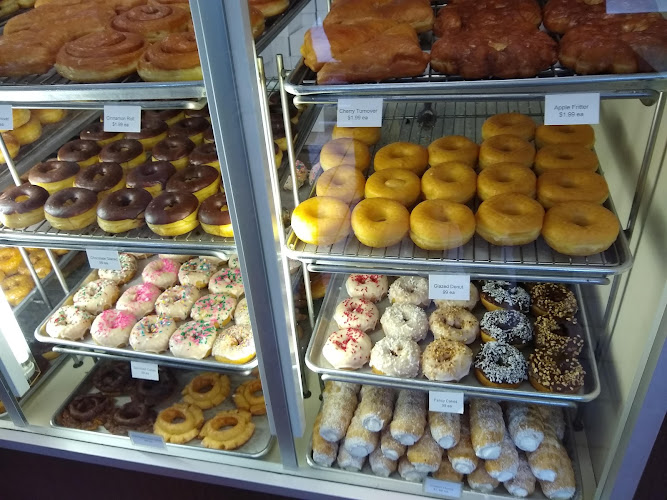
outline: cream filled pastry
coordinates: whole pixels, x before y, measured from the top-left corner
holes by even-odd
[[[125,347],[128,343],[130,333],[136,322],[135,316],[128,312],[115,309],[107,309],[96,317],[91,327],[91,335],[97,344],[106,347]]]
[[[329,363],[336,369],[350,369],[355,370],[361,368],[370,360],[371,340],[363,331],[353,328],[344,328],[334,332],[329,336],[322,349],[322,353]]]
[[[178,320],[185,320],[189,315],[194,304],[200,296],[199,289],[193,286],[184,286],[178,285],[167,289],[158,297],[155,303],[155,310],[159,315],[169,317]]]
[[[169,346],[169,339],[176,329],[176,324],[173,318],[155,315],[149,315],[138,321],[132,328],[129,339],[130,346],[136,351],[143,352],[160,353],[166,351]]]
[[[364,332],[375,330],[379,317],[379,313],[378,309],[373,302],[367,299],[359,298],[347,298],[337,305],[334,315],[334,318],[339,328],[356,328]]]
[[[126,311],[132,314],[137,318],[141,318],[153,311],[156,300],[162,291],[156,286],[150,283],[143,283],[143,284],[132,286],[125,291],[118,300],[116,304],[117,309]]]

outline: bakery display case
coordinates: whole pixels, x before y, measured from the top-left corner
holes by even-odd
[[[131,0],[77,2],[56,8],[52,0],[41,1],[1,18],[0,48],[37,43],[28,34],[47,30],[44,19],[88,11],[103,25],[99,33],[67,24],[67,39],[55,36],[43,50],[43,72],[21,66],[25,61],[0,49],[0,124],[8,111],[68,109],[62,121],[44,124],[38,139],[15,150],[9,130],[0,141],[2,191],[20,204],[30,185],[47,189],[43,218],[17,226],[0,205],[0,246],[19,248],[17,257],[36,286],[14,309],[1,299],[0,308],[13,318],[0,327],[0,397],[7,411],[0,419],[3,446],[291,496],[419,498],[630,498],[636,488],[661,421],[651,385],[664,367],[665,268],[662,256],[664,161],[665,20],[658,14],[605,14],[605,4],[565,0],[503,2],[459,0],[285,0],[234,2]],[[122,139],[104,127],[114,106],[130,106],[142,122],[136,137],[141,153],[104,160],[120,163],[120,181],[99,187],[68,174],[66,189],[88,190],[95,209],[86,224],[53,208],[51,179],[39,180],[53,158],[65,164],[63,145]],[[60,54],[89,56],[88,41],[135,43],[136,68],[89,82]],[[599,118],[558,128],[553,125],[554,98],[599,105]],[[128,231],[104,206],[135,202],[120,194],[144,190]],[[156,35],[147,18],[177,19],[175,33],[146,50]],[[162,134],[194,142],[186,154],[161,155]],[[171,193],[194,200],[171,221],[172,202],[155,203]],[[177,77],[158,51],[185,51]],[[86,164],[76,166],[97,181],[110,173]],[[209,166],[214,175],[196,186],[189,184],[205,175],[190,164]],[[562,131],[575,132],[576,147],[559,143]],[[586,43],[610,45],[605,54],[586,52]],[[155,180],[148,179],[161,163],[173,164]],[[122,269],[106,269],[105,258],[117,262]],[[168,296],[185,309],[167,308]],[[35,253],[52,267],[46,274]],[[209,149],[192,153],[198,140]]]

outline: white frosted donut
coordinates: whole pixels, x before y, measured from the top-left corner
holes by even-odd
[[[478,319],[468,310],[458,307],[443,307],[435,310],[429,317],[429,325],[435,339],[445,339],[470,344],[475,341],[480,332]]]
[[[230,254],[227,264],[229,268],[240,268],[239,256],[236,254],[232,254],[231,256]]]
[[[388,286],[387,277],[383,275],[371,274],[351,274],[346,281],[346,288],[348,295],[353,298],[363,298],[376,303],[380,301],[387,294]]]
[[[119,296],[119,288],[113,281],[105,279],[97,279],[86,284],[74,294],[73,301],[74,305],[92,314],[96,315],[107,309],[111,308]]]
[[[371,351],[370,362],[371,367],[375,373],[403,378],[413,378],[417,376],[419,371],[421,352],[418,344],[409,338],[405,337],[386,337],[375,344]]]
[[[126,311],[134,315],[138,319],[150,313],[154,308],[156,300],[161,292],[160,288],[150,283],[145,283],[133,286],[127,289],[118,300],[115,307],[120,310]]]
[[[256,355],[254,340],[252,330],[249,325],[234,325],[221,332],[214,345],[212,354],[218,362],[222,362],[236,364],[243,364],[253,359]]]
[[[426,378],[430,380],[443,381],[458,381],[469,373],[473,358],[472,350],[463,343],[444,339],[436,339],[427,346],[422,355],[422,370]]]
[[[380,320],[384,333],[388,337],[400,337],[409,338],[416,342],[423,340],[427,335],[429,327],[427,315],[423,309],[413,304],[403,303],[401,304],[394,304],[386,308]]]
[[[114,309],[107,309],[96,317],[91,327],[91,335],[97,344],[106,347],[125,347],[128,343],[130,333],[137,320],[134,315],[126,311]]]
[[[58,309],[49,319],[46,326],[46,332],[50,337],[72,340],[79,340],[83,338],[89,330],[94,320],[94,316],[86,311],[71,305],[67,305]]]
[[[120,270],[110,270],[102,269],[98,270],[98,274],[99,278],[111,280],[119,284],[123,284],[127,283],[135,276],[137,269],[137,264],[136,259],[132,254],[124,253],[119,254],[119,260],[121,268]]]
[[[235,324],[240,325],[250,325],[250,319],[247,301],[245,297],[239,301],[236,307],[234,314],[234,318]]]
[[[193,257],[189,255],[171,254],[158,254],[159,258],[172,260],[179,263],[183,263],[191,259]]]
[[[176,323],[172,318],[155,315],[150,315],[144,317],[134,325],[130,333],[129,344],[135,351],[144,352],[160,353],[166,351],[169,346],[169,339],[176,329]]]
[[[434,302],[437,307],[461,307],[471,311],[475,308],[479,300],[479,292],[476,286],[471,282],[470,285],[470,297],[468,301],[462,300],[449,300],[435,299]]]
[[[428,297],[428,280],[424,278],[416,276],[406,276],[399,278],[393,282],[389,289],[389,298],[392,303],[408,303],[423,307],[427,307],[431,301]]]
[[[218,328],[223,326],[230,322],[237,302],[235,298],[229,295],[223,294],[209,294],[197,300],[193,306],[190,314],[192,319],[197,320],[211,322]]]
[[[145,283],[150,283],[158,287],[163,290],[175,284],[178,278],[179,268],[179,264],[175,261],[168,259],[158,259],[148,263],[142,272],[142,278]]]
[[[210,279],[216,270],[216,266],[211,261],[201,257],[197,257],[182,264],[178,273],[178,278],[181,284],[195,286],[200,289],[207,287]]]
[[[217,335],[217,331],[214,325],[207,321],[191,321],[181,325],[172,335],[169,340],[169,348],[172,354],[177,357],[195,359],[202,359],[209,356]]]
[[[244,287],[240,269],[238,268],[226,268],[217,272],[210,278],[208,286],[211,293],[223,293],[231,295],[237,298],[241,297],[244,293]]]
[[[169,317],[178,320],[184,320],[188,317],[193,306],[196,301],[200,296],[199,289],[193,286],[188,286],[176,285],[164,291],[157,299],[155,303],[155,309],[158,315]]]
[[[334,314],[334,318],[339,328],[356,328],[364,332],[375,330],[379,317],[379,312],[374,303],[367,299],[355,298],[347,298],[337,306]]]
[[[344,328],[334,332],[329,336],[322,349],[322,353],[326,360],[336,369],[350,369],[355,370],[361,368],[370,360],[371,340],[363,331],[353,328]]]

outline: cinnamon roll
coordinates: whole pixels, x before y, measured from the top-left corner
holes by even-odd
[[[160,41],[150,46],[140,58],[137,70],[142,79],[146,81],[187,81],[202,80],[202,73],[196,41],[194,33],[171,33]]]
[[[158,41],[165,37],[170,33],[186,31],[190,17],[186,11],[179,8],[162,5],[143,5],[131,9],[117,16],[112,20],[111,25],[113,29],[118,31],[135,33],[143,36],[148,42],[153,43]]]

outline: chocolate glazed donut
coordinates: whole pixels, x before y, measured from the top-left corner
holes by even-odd
[[[143,146],[137,139],[123,139],[109,144],[103,147],[99,154],[100,160],[103,162],[111,162],[120,164],[128,162],[143,153]]]
[[[153,199],[150,193],[144,189],[136,188],[124,188],[112,193],[102,200],[97,209],[97,216],[103,220],[112,221],[133,220],[139,218],[144,212]]]
[[[87,189],[99,194],[100,193],[111,189],[117,185],[123,179],[123,169],[118,163],[110,162],[101,162],[90,166],[77,174],[74,183],[74,187]]]
[[[225,193],[219,193],[206,199],[201,205],[199,213],[199,219],[201,223],[205,224],[218,226],[231,224],[231,218],[228,210],[221,210],[227,203],[226,197]]]
[[[175,377],[171,371],[162,367],[158,367],[159,381],[141,380],[137,380],[132,398],[133,401],[137,401],[145,404],[151,406],[158,404],[168,398],[174,391],[176,387],[176,381]]]
[[[195,145],[189,138],[182,136],[175,136],[173,137],[169,137],[161,141],[153,148],[152,155],[156,160],[165,161],[174,161],[188,156],[195,149]]]
[[[104,122],[95,122],[90,125],[81,131],[80,136],[80,140],[95,141],[105,141],[116,137],[120,134],[117,132],[104,132]]]
[[[173,110],[149,111],[145,111],[143,114],[144,117],[151,119],[155,118],[163,121],[168,123],[171,120],[180,116],[184,111],[177,109],[171,109]]]
[[[28,178],[30,183],[50,183],[62,181],[76,175],[81,170],[77,162],[52,160],[39,163],[30,169]]]
[[[168,133],[169,137],[182,136],[191,137],[202,133],[210,127],[210,123],[205,118],[199,117],[193,117],[191,118],[186,118],[174,124],[170,129]]]
[[[215,140],[212,127],[209,127],[209,128],[205,130],[203,134],[203,138],[205,143],[213,143],[216,141]]]
[[[75,397],[67,408],[73,418],[82,422],[93,420],[94,418],[99,417],[110,410],[112,406],[112,402],[107,396],[100,394],[90,394]]]
[[[126,362],[110,362],[103,364],[97,368],[93,377],[93,384],[99,391],[108,396],[118,396],[126,391],[131,380],[130,367]]]
[[[197,211],[199,202],[196,196],[187,192],[165,192],[153,199],[148,206],[145,213],[146,222],[155,225],[164,225],[173,223],[184,219],[189,215]]]
[[[137,133],[125,133],[125,139],[133,139],[137,140],[155,137],[166,132],[168,129],[168,125],[164,121],[154,118],[149,115],[143,117],[141,123],[141,130]]]
[[[282,104],[279,92],[273,92],[269,97],[268,102],[269,106],[269,110],[272,115],[276,114],[282,117]],[[288,106],[290,118],[294,118],[298,114],[298,110],[291,99],[288,99]]]
[[[284,122],[282,114],[271,114],[271,125],[272,133],[274,140],[280,139],[286,137]]]
[[[60,218],[71,218],[82,214],[93,208],[97,203],[98,199],[96,193],[90,190],[76,187],[64,189],[50,196],[44,205],[45,212],[53,217]]]
[[[157,185],[160,185],[163,190],[166,186],[167,182],[176,172],[175,168],[169,161],[155,161],[153,162],[147,162],[133,169],[127,176],[126,184],[128,188],[146,188]]]
[[[219,178],[219,173],[215,168],[208,165],[193,165],[175,174],[168,182],[166,187],[167,191],[179,191],[183,192],[194,193],[203,189],[215,182]]]
[[[62,146],[58,151],[58,159],[62,161],[67,161],[82,162],[91,158],[99,154],[101,150],[100,146],[95,141],[78,139],[69,142]]]
[[[151,432],[157,415],[155,411],[143,403],[136,401],[130,401],[116,410],[105,424],[105,428],[113,434],[122,435],[127,435],[129,431]]]
[[[201,117],[206,118],[210,116],[208,105],[205,105],[202,109],[198,110],[192,109],[188,109],[184,110],[184,113],[187,118]]]
[[[195,148],[190,155],[189,160],[194,165],[207,164],[218,161],[217,150],[215,144],[211,143],[205,143]]]
[[[40,208],[45,205],[49,197],[48,191],[41,187],[28,184],[24,184],[20,186],[11,187],[4,191],[0,197],[0,211],[3,215],[24,214]],[[23,196],[27,198],[20,201],[16,201]]]

